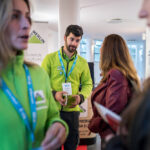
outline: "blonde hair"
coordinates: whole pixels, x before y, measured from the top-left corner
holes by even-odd
[[[128,48],[125,41],[120,35],[115,34],[111,34],[106,37],[105,38],[101,48],[101,57],[99,67],[100,65],[100,69],[102,72],[102,78],[101,82],[105,82],[107,79],[107,73],[113,68],[117,69],[122,72],[125,77],[132,80],[136,83],[138,87],[140,87],[139,80],[137,76],[137,73],[130,55],[129,52]]]
[[[11,49],[10,43],[8,37],[8,35],[6,33],[7,27],[9,22],[11,18],[12,10],[13,7],[12,0],[0,0],[0,71],[7,65],[9,61],[13,56],[14,55],[12,50]]]

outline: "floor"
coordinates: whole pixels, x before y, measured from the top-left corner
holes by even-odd
[[[92,145],[88,146],[87,150],[100,150],[100,138],[98,134],[96,137],[96,143]]]

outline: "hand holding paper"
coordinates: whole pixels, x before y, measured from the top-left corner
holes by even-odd
[[[97,103],[98,102],[94,102],[94,104],[98,112],[105,122],[109,124],[111,128],[115,131],[117,131],[117,129],[119,126],[121,121],[121,117],[117,114],[108,109],[102,105]]]

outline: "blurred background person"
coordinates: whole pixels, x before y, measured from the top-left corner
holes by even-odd
[[[59,112],[51,92],[48,75],[44,71],[43,69],[36,65],[24,61],[24,50],[27,49],[28,45],[29,34],[31,26],[30,9],[29,0],[0,0],[0,66],[0,115],[1,113],[0,122],[0,150],[25,150],[39,147],[42,144],[43,149],[46,150],[50,149],[53,150],[57,148],[62,144],[63,144],[66,138],[68,130],[67,125],[64,121],[60,119]]]
[[[150,26],[150,0],[143,0],[143,3],[140,11],[139,12],[139,18],[146,18],[147,20],[147,26]]]

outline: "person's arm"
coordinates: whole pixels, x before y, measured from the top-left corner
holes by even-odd
[[[89,67],[87,62],[85,62],[83,68],[84,66],[84,70],[81,75],[81,92],[80,90],[79,95],[81,100],[79,104],[83,103],[85,99],[89,96],[90,96],[93,86],[90,72]]]
[[[93,115],[89,123],[88,127],[91,132],[102,134],[100,133],[103,132],[105,129],[110,128],[108,124],[102,119],[97,110],[95,106],[93,105],[92,104]],[[91,101],[95,101],[94,100],[91,96]]]
[[[75,100],[70,107],[71,108],[76,107],[76,105],[78,105],[82,104],[87,97],[90,96],[93,86],[90,72],[88,64],[85,60],[84,63],[82,62],[81,66],[84,68],[80,78],[81,80],[80,79],[81,85],[81,91],[79,91],[77,95],[72,95],[72,96],[74,99]]]
[[[110,77],[108,79],[108,88],[106,94],[106,102],[105,107],[106,107],[112,111],[118,113],[116,114],[120,114],[124,109],[127,103],[128,99],[128,91],[129,93],[128,83],[126,79],[121,72],[117,71],[113,71],[110,75]]]
[[[43,140],[42,144],[42,148],[45,150],[54,150],[60,147],[61,147],[61,146],[65,141],[67,136],[66,135],[66,130],[64,126],[63,127],[62,123],[58,122],[54,122],[56,123],[53,123],[51,127],[49,127],[46,133],[45,139]]]

